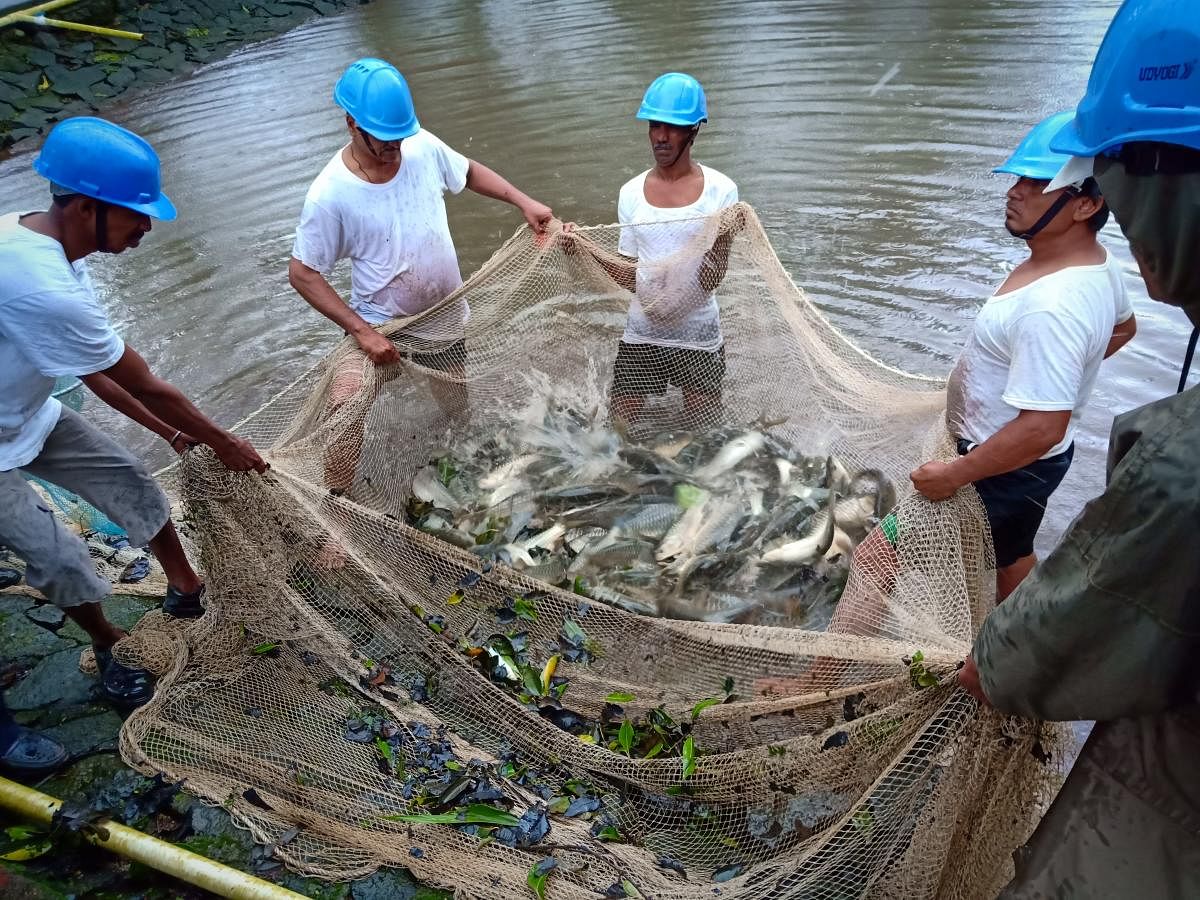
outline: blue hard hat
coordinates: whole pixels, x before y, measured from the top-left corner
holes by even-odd
[[[646,92],[636,117],[642,120],[656,121],[679,126],[691,126],[707,121],[707,110],[704,92],[699,82],[690,75],[672,72],[661,75],[652,82]]]
[[[35,171],[55,184],[76,193],[130,209],[163,220],[176,218],[176,208],[161,189],[159,157],[149,143],[138,135],[109,121],[94,117],[73,117],[61,121],[51,130],[33,164]]]
[[[335,103],[349,113],[363,130],[381,141],[394,141],[412,136],[420,130],[410,90],[401,73],[390,63],[378,58],[362,58],[351,64],[335,85],[333,95]]]
[[[1051,115],[1034,126],[1004,163],[993,169],[993,173],[1005,173],[1037,180],[1052,180],[1070,159],[1070,155],[1053,151],[1050,147],[1051,141],[1075,113],[1069,110]]]
[[[1128,142],[1149,141],[1176,144],[1200,150],[1200,5],[1194,0],[1126,0],[1113,20],[1095,58],[1086,92],[1071,120],[1052,141],[1053,150],[1077,156],[1094,156]]]

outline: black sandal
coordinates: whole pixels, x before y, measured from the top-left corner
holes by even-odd
[[[169,585],[162,609],[166,614],[176,618],[199,618],[204,612],[202,601],[205,591],[205,585],[201,585],[199,589],[191,593],[184,594]]]
[[[127,707],[136,707],[144,704],[150,700],[154,692],[154,679],[151,673],[144,669],[136,669],[128,667],[113,658],[111,648],[105,649],[93,648],[104,694],[113,703]]]

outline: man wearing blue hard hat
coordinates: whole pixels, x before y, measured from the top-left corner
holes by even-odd
[[[350,140],[333,155],[307,192],[288,269],[290,283],[314,308],[354,338],[362,352],[344,358],[332,381],[328,401],[331,414],[359,392],[365,380],[364,366],[396,364],[404,356],[416,365],[452,376],[429,379],[435,398],[451,415],[463,412],[467,400],[461,382],[466,358],[464,327],[470,312],[464,299],[427,315],[463,283],[447,220],[444,194],[470,190],[514,205],[533,229],[542,233],[553,215],[550,208],[526,195],[486,166],[455,151],[419,124],[408,85],[398,69],[382,59],[364,58],[351,64],[334,87],[333,101],[344,110]],[[350,488],[361,449],[362,423],[347,429],[345,439],[327,453],[326,486],[340,493]],[[351,260],[351,295],[347,304],[325,278],[339,260]],[[409,349],[404,354],[375,328],[395,318],[421,317],[395,336]]]
[[[736,183],[719,171],[692,161],[691,150],[702,124],[708,121],[707,101],[701,84],[690,75],[671,71],[656,78],[647,89],[635,117],[648,123],[648,135],[655,166],[623,184],[618,199],[618,220],[622,227],[617,250],[623,259],[596,258],[616,283],[634,294],[615,362],[610,397],[612,416],[626,425],[637,423],[648,396],[663,395],[672,385],[680,389],[687,426],[706,424],[719,409],[726,366],[716,289],[725,274],[733,228],[722,231],[715,214],[739,201]]]
[[[1017,875],[1003,897],[1183,898],[1200,896],[1200,408],[1200,389],[1185,390],[1186,367],[1178,394],[1116,417],[1110,442],[1108,484],[1103,495],[1089,503],[1055,550],[985,622],[959,678],[962,686],[1003,712],[1050,720],[1097,720],[1070,776],[1028,845],[1017,857]],[[1094,173],[1137,259],[1152,298],[1182,308],[1194,325],[1200,325],[1200,32],[1200,6],[1193,0],[1129,0],[1119,10],[1095,59],[1086,94],[1069,122],[1051,142],[1052,149],[1078,157],[1071,168]]]
[[[1050,141],[1073,115],[1067,111],[1050,116],[1033,128],[1005,163],[993,171],[1018,178],[1007,193],[1006,229],[1029,246],[1030,256],[1017,266],[980,309],[969,341],[949,378],[946,426],[957,439],[959,456],[954,462],[930,461],[911,473],[915,488],[931,500],[944,500],[966,484],[974,484],[987,513],[996,556],[998,601],[1004,600],[1035,565],[1034,541],[1048,501],[1072,463],[1075,429],[1094,386],[1101,362],[1132,339],[1136,325],[1119,266],[1096,238],[1109,213],[1094,177],[1058,178],[1070,157],[1050,150]]]
[[[150,673],[124,666],[113,655],[112,646],[125,635],[105,618],[100,601],[111,592],[111,584],[99,577],[84,542],[61,524],[22,476],[24,471],[78,494],[123,528],[134,546],[148,545],[162,564],[170,585],[163,610],[180,618],[201,615],[203,584],[189,564],[171,522],[168,499],[140,462],[98,429],[51,396],[57,376],[77,376],[110,405],[163,436],[178,451],[194,441],[207,444],[230,469],[263,471],[267,466],[248,442],[220,428],[196,409],[176,388],[153,375],[142,358],[115,333],[93,289],[84,258],[96,252],[118,254],[137,245],[151,227],[151,218],[174,219],[175,209],[161,189],[159,159],[149,144],[134,133],[99,118],[80,117],[62,121],[49,133],[33,168],[51,182],[52,203],[48,211],[0,215],[0,541],[26,562],[26,580],[91,636],[105,696],[127,707],[145,703],[154,692]],[[66,752],[51,739],[15,725],[0,701],[0,768],[29,775],[43,773],[64,761]]]

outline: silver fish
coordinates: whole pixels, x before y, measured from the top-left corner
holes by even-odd
[[[624,609],[635,614],[652,617],[658,615],[657,608],[653,605],[645,603],[617,590],[612,589],[600,584],[588,585],[588,594],[595,600]]]
[[[659,540],[663,538],[684,512],[678,505],[673,503],[656,503],[644,505],[635,512],[618,518],[614,523],[614,529],[624,535],[653,540]]]
[[[442,483],[439,477],[437,468],[432,466],[425,466],[414,475],[412,489],[413,494],[423,501],[431,503],[436,507],[453,511],[461,510],[463,505]]]
[[[799,540],[784,544],[764,553],[761,558],[761,563],[774,565],[781,564],[795,565],[810,564],[823,556],[830,549],[835,533],[837,493],[831,493],[826,509],[814,515],[810,522],[808,533]]]
[[[752,431],[737,436],[725,444],[709,462],[696,471],[695,477],[702,481],[709,481],[725,473],[762,448],[765,438],[760,432]]]

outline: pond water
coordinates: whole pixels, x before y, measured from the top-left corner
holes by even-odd
[[[981,303],[1026,250],[1002,228],[1007,177],[989,174],[1035,121],[1076,101],[1116,1],[1064,4],[1047,0],[912,0],[645,4],[638,0],[397,4],[380,0],[254,46],[103,113],[149,137],[164,159],[165,185],[182,212],[177,222],[159,224],[139,249],[94,266],[109,307],[129,343],[211,415],[229,425],[256,408],[326,352],[341,335],[290,289],[285,275],[293,231],[307,185],[345,139],[342,115],[331,103],[331,86],[348,61],[367,54],[388,57],[409,77],[423,125],[469,156],[489,164],[564,218],[586,223],[614,222],[617,191],[626,179],[652,164],[642,123],[632,117],[646,84],[663,70],[688,70],[703,81],[709,96],[710,122],[701,130],[694,157],[729,174],[761,217],[786,268],[838,326],[869,351],[892,365],[935,376],[947,373]],[[1047,550],[1084,501],[1102,488],[1104,448],[1113,414],[1172,392],[1189,330],[1181,314],[1147,300],[1120,233],[1111,223],[1102,237],[1125,265],[1141,328],[1136,341],[1105,365],[1079,438],[1075,466],[1052,502],[1040,546]],[[478,267],[521,221],[513,208],[466,193],[447,202],[464,274]],[[0,210],[45,208],[45,186],[29,169],[35,146],[26,145],[0,164]],[[157,465],[170,459],[163,444],[92,401],[90,412]]]

